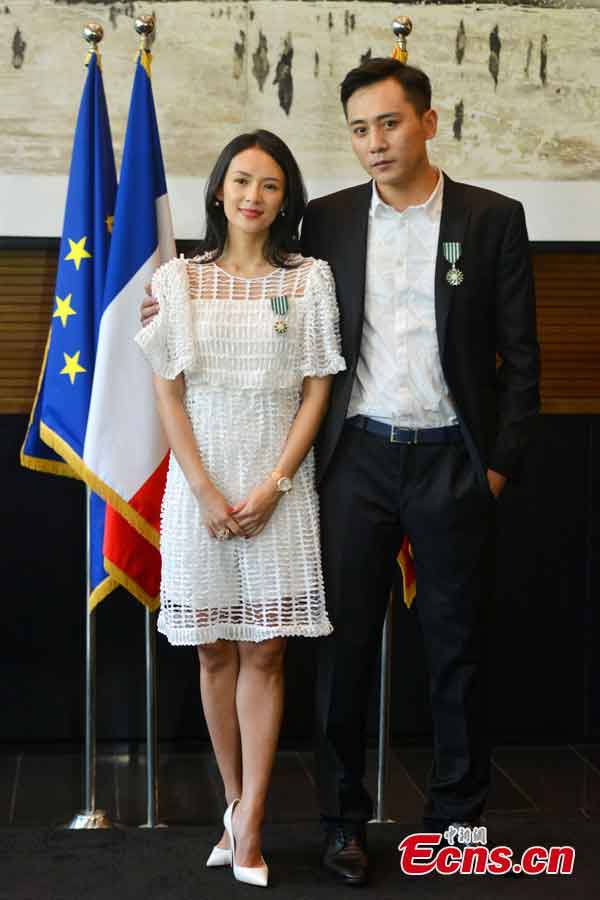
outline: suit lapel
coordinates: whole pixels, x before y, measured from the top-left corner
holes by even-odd
[[[372,182],[358,186],[352,193],[347,226],[343,231],[347,245],[343,254],[348,282],[348,292],[351,298],[348,310],[348,333],[349,343],[354,359],[358,358],[362,335],[366,273],[367,238],[368,232],[368,217],[372,194]]]
[[[444,172],[444,187],[441,219],[435,271],[435,306],[437,334],[440,357],[444,358],[445,352],[448,318],[455,292],[461,288],[451,286],[446,279],[447,272],[451,267],[444,257],[443,246],[445,242],[459,242],[464,249],[466,233],[470,211],[466,205],[464,193],[461,185],[454,182]],[[463,267],[462,255],[460,260],[457,264],[458,269]]]

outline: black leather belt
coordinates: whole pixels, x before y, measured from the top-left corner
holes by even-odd
[[[409,429],[391,426],[365,416],[359,415],[346,420],[347,425],[376,435],[384,438],[391,443],[408,444],[434,444],[457,443],[463,441],[460,426],[456,425],[433,428]]]

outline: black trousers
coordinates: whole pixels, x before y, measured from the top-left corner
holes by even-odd
[[[327,605],[335,632],[320,641],[317,689],[317,775],[322,820],[364,822],[372,816],[372,801],[364,786],[367,706],[397,554],[405,533],[410,538],[415,558],[417,593],[414,610],[420,619],[429,671],[434,740],[433,762],[425,811],[425,825],[435,830],[455,821],[474,821],[482,811],[489,785],[490,756],[486,722],[486,618],[492,587],[490,563],[495,500],[461,443],[440,445],[399,445],[347,425],[320,492],[323,560]]]

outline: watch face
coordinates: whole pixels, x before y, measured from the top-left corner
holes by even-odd
[[[290,491],[292,487],[292,483],[290,478],[284,476],[277,480],[277,487],[280,492],[286,492]]]

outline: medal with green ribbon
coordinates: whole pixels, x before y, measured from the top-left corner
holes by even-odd
[[[456,267],[456,261],[460,258],[462,251],[462,245],[458,242],[444,242],[442,245],[444,257],[447,262],[451,264],[451,268],[446,274],[446,281],[452,286],[458,286],[464,281],[464,275],[462,271]]]
[[[281,335],[285,335],[288,329],[288,325],[285,316],[287,316],[289,308],[287,295],[281,295],[270,298],[271,306],[273,313],[276,317],[274,324],[274,329],[277,334]]]

